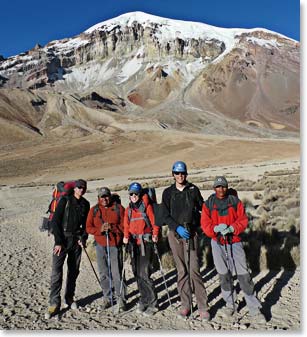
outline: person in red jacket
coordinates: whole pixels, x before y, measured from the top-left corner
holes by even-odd
[[[247,267],[246,258],[241,239],[239,235],[245,230],[248,224],[248,219],[242,202],[234,195],[228,194],[228,183],[225,177],[219,175],[215,180],[213,186],[215,193],[210,196],[207,201],[203,204],[201,218],[201,228],[206,235],[211,238],[211,244],[214,263],[220,279],[221,290],[223,298],[226,303],[226,307],[222,309],[222,314],[229,316],[234,315],[237,311],[236,298],[233,286],[232,275],[236,275],[245,298],[249,311],[249,315],[265,321],[264,317],[260,310],[261,304],[254,292],[254,285]]]
[[[158,311],[157,304],[157,296],[153,281],[150,277],[150,265],[153,254],[153,241],[155,244],[158,240],[159,228],[155,223],[153,208],[149,201],[148,195],[142,195],[142,187],[138,182],[133,182],[128,188],[130,202],[128,207],[126,208],[124,218],[124,244],[132,243],[131,257],[132,267],[137,283],[140,295],[139,303],[138,303],[136,311],[138,313],[142,313],[146,316],[152,316]]]
[[[98,204],[91,208],[87,217],[86,228],[87,233],[94,235],[96,243],[96,252],[97,264],[101,285],[103,292],[103,298],[101,306],[104,309],[108,308],[113,302],[112,292],[113,282],[115,290],[117,306],[118,311],[123,311],[126,309],[125,302],[125,287],[124,282],[122,283],[121,278],[122,261],[121,260],[121,249],[123,233],[124,209],[122,205],[113,200],[110,189],[106,187],[103,187],[98,190]],[[109,273],[111,269],[111,281]],[[108,256],[108,248],[109,250],[109,259]],[[121,284],[123,288],[121,290]]]

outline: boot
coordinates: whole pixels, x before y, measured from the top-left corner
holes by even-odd
[[[59,306],[57,305],[49,305],[45,314],[45,319],[50,319],[51,317],[56,315],[59,311]]]
[[[115,310],[115,312],[119,312],[117,313],[123,312],[127,310],[125,301],[122,298],[118,297],[116,301]]]

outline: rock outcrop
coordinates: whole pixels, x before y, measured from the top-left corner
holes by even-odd
[[[0,118],[18,123],[24,107],[13,100],[7,89],[21,90],[24,94],[15,96],[16,100],[29,94],[29,108],[26,113],[40,114],[31,119],[31,125],[45,135],[52,129],[71,122],[67,117],[71,113],[74,117],[73,123],[85,123],[87,132],[106,127],[120,128],[113,118],[130,117],[122,124],[133,129],[141,117],[165,128],[171,128],[215,134],[270,136],[282,137],[283,132],[298,132],[300,124],[300,43],[281,35],[264,29],[225,29],[198,23],[172,20],[137,12],[126,14],[98,24],[75,37],[52,41],[43,47],[37,44],[31,50],[5,59],[0,56],[0,107],[5,106]],[[7,108],[7,99],[11,100],[11,108]],[[32,95],[39,97],[33,101]],[[111,119],[106,117],[116,113]],[[44,103],[39,104],[41,96]]]

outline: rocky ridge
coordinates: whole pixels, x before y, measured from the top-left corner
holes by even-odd
[[[117,130],[133,129],[140,121],[150,128],[178,129],[209,134],[233,134],[235,129],[237,136],[284,137],[295,136],[299,130],[300,121],[299,114],[300,106],[299,89],[300,47],[299,43],[279,34],[263,29],[225,29],[198,23],[167,19],[135,11],[100,23],[74,37],[50,42],[45,46],[36,45],[33,49],[7,59],[0,59],[0,117],[10,130],[14,126],[27,129],[45,135],[66,123],[76,125],[91,133],[110,127]],[[11,89],[22,90],[20,94],[10,97]],[[24,100],[29,107],[24,111]],[[21,95],[23,102],[17,101]]]

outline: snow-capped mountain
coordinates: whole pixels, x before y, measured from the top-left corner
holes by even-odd
[[[18,88],[31,90],[32,95],[41,95],[35,101],[47,102],[33,106],[37,110],[43,111],[50,97],[46,94],[52,92],[69,100],[74,96],[74,103],[87,108],[121,112],[122,115],[138,115],[157,121],[160,126],[166,128],[185,128],[208,133],[232,132],[224,127],[233,125],[235,129],[244,129],[246,134],[253,132],[267,136],[265,129],[299,131],[299,90],[300,46],[298,42],[277,33],[263,29],[228,29],[215,27],[200,23],[167,19],[139,12],[125,14],[97,24],[75,37],[50,42],[44,47],[37,45],[32,50],[6,59],[0,58],[0,85],[3,95],[7,95],[7,89]],[[8,119],[7,114],[2,113],[1,118]],[[39,128],[45,129],[41,120]],[[95,128],[95,121],[90,126]]]

